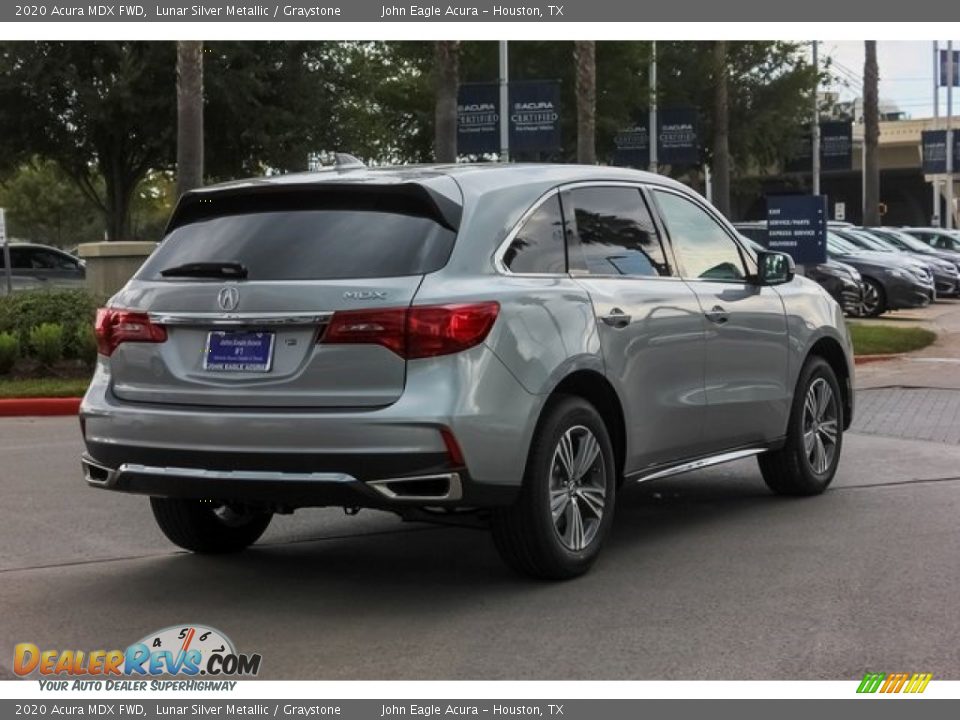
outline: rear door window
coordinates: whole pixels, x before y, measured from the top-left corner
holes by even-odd
[[[605,186],[572,189],[564,194],[564,208],[568,217],[572,217],[571,267],[595,275],[643,277],[669,276],[670,270],[651,215],[638,188]]]
[[[171,231],[138,273],[138,279],[163,280],[161,270],[192,263],[239,263],[247,269],[247,279],[255,281],[349,279],[410,276],[436,271],[445,265],[452,250],[456,234],[420,204],[403,197],[378,197],[367,193],[363,195],[342,194],[331,197],[306,196],[301,198],[250,198],[245,212],[234,198],[226,204],[230,212],[222,215],[207,211]],[[209,202],[217,203],[215,195]]]

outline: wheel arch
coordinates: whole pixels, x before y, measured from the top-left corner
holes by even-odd
[[[843,346],[837,339],[831,336],[823,336],[814,342],[807,353],[806,359],[813,357],[819,357],[828,363],[836,376],[841,392],[844,411],[844,430],[848,429],[852,423],[853,409],[853,398],[852,375]]]
[[[594,370],[580,369],[565,376],[551,391],[538,419],[538,426],[553,398],[563,395],[577,396],[585,400],[595,407],[603,420],[613,445],[616,467],[616,476],[619,482],[623,477],[626,455],[626,425],[622,404],[613,386],[603,374]]]

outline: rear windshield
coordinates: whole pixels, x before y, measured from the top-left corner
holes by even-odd
[[[369,198],[342,199],[317,203],[318,207],[295,209],[270,203],[261,209],[251,202],[251,212],[234,212],[219,216],[202,214],[172,230],[136,275],[143,280],[184,280],[176,277],[162,278],[162,270],[191,263],[241,263],[247,270],[247,280],[311,280],[392,277],[415,275],[436,271],[445,265],[451,253],[456,233],[433,218],[420,212],[420,207],[401,201],[374,202]]]

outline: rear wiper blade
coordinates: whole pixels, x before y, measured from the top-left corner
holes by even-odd
[[[164,269],[158,273],[164,277],[206,277],[236,279],[245,279],[248,275],[248,270],[243,264],[235,262],[192,262]]]

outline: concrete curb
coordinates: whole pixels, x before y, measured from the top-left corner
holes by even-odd
[[[907,353],[896,353],[892,354],[857,355],[854,359],[855,364],[858,365],[892,360],[904,357]]]
[[[65,397],[63,398],[24,398],[0,399],[0,417],[47,416],[65,416],[77,414],[82,398],[78,397]]]

